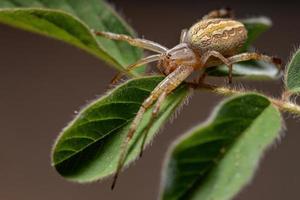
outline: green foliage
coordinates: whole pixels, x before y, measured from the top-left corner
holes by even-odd
[[[279,73],[277,68],[273,65],[272,64],[259,61],[247,61],[243,62],[237,63],[233,65],[233,76],[238,77],[240,77],[250,79],[274,79],[279,78]],[[208,68],[207,71],[210,76],[228,76],[228,67],[224,65],[217,67]]]
[[[267,98],[259,95],[250,93],[238,96],[230,99],[221,104],[207,123],[196,128],[175,143],[171,149],[167,158],[167,162],[163,173],[162,196],[163,200],[193,199],[209,200],[213,199],[220,200],[225,200],[230,199],[246,184],[250,181],[257,166],[259,159],[264,151],[278,136],[280,129],[281,120],[280,113],[273,106]]]
[[[18,0],[2,0],[0,3],[0,8],[11,8],[0,10],[0,22],[30,31],[38,33],[64,41],[87,51],[111,64],[120,70],[135,61],[142,56],[142,51],[123,42],[118,42],[105,39],[100,37],[96,37],[91,33],[91,29],[133,35],[133,31],[129,27],[103,0],[88,0],[84,1],[78,0],[32,0],[28,1]],[[249,78],[277,78],[277,68],[269,63],[255,62],[245,62],[234,65],[233,72],[233,76],[241,76]],[[263,17],[258,18],[251,18],[242,20],[248,31],[248,39],[242,50],[248,50],[251,44],[264,32],[271,27],[270,19]],[[224,66],[212,68],[207,69],[209,76],[228,76],[228,69]],[[25,7],[30,7],[30,9],[20,9]],[[33,9],[31,8],[48,8],[46,9]],[[14,10],[12,8],[19,8]]]
[[[0,22],[12,26],[61,40],[76,46],[86,51],[111,64],[115,67],[120,70],[124,67],[134,62],[142,56],[142,51],[123,42],[118,42],[109,40],[94,36],[90,29],[126,34],[129,35],[134,35],[134,32],[103,0],[26,0],[0,0]]]
[[[251,93],[232,98],[221,104],[210,121],[196,128],[177,142],[170,151],[164,174],[164,179],[162,185],[162,198],[166,200],[181,199],[224,200],[232,198],[252,177],[263,151],[278,137],[281,121],[280,115],[268,99],[263,96]],[[101,179],[114,173],[116,169],[120,151],[120,145],[127,133],[129,126],[141,104],[163,77],[144,77],[126,82],[85,107],[67,127],[62,131],[53,148],[52,157],[52,164],[61,175],[67,179],[79,182],[87,182]],[[142,51],[125,43],[108,40],[94,35],[90,29],[134,35],[130,27],[102,0],[0,0],[0,22],[21,29],[37,33],[66,42],[82,49],[113,65],[120,70],[142,57]],[[152,140],[156,133],[188,95],[189,91],[187,84],[181,84],[167,99],[162,105],[160,114],[150,129],[147,144]],[[234,76],[252,77],[259,78],[263,77],[276,78],[278,72],[275,66],[267,63],[255,62],[245,62],[234,65]],[[242,20],[248,31],[248,39],[242,51],[249,50],[256,39],[271,26],[271,22],[265,17]],[[126,166],[137,158],[140,148],[141,142],[140,138],[150,118],[151,108],[145,115],[137,131],[130,144],[130,149],[126,162]],[[286,88],[292,92],[298,92],[300,83],[298,76],[299,72],[299,50],[289,65],[286,78]],[[227,68],[223,66],[208,69],[209,75],[214,76],[226,76],[228,72]],[[295,109],[287,103],[286,110]]]
[[[54,147],[53,152],[53,164],[59,173],[66,178],[75,181],[82,182],[93,181],[111,175],[115,171],[120,150],[120,145],[127,133],[130,123],[144,100],[149,95],[152,90],[162,79],[162,77],[145,77],[147,78],[134,79],[118,87],[99,99],[90,104],[78,114],[76,118],[63,130]],[[149,132],[148,144],[163,124],[172,114],[180,103],[185,99],[188,94],[187,86],[182,85],[171,95],[167,99],[162,106],[160,114]],[[141,143],[140,137],[150,119],[151,113],[150,109],[145,115],[132,141],[127,163],[133,161],[138,155]]]
[[[300,49],[298,49],[294,54],[290,62],[288,63],[287,68],[285,79],[285,81],[286,89],[291,93],[299,93],[300,91]]]
[[[251,45],[259,38],[259,36],[271,28],[272,24],[271,20],[268,18],[263,16],[261,17],[249,18],[241,20],[241,21],[245,26],[248,31],[248,37],[246,42],[242,50],[242,51],[246,51],[250,49],[251,49]]]

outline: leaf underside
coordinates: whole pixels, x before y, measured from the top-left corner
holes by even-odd
[[[226,200],[230,199],[244,186],[250,181],[258,164],[260,158],[267,147],[275,141],[281,128],[281,115],[265,97],[251,93],[232,98],[223,102],[214,113],[213,117],[207,123],[196,128],[177,141],[170,150],[164,170],[163,174],[162,189],[162,200],[191,200]]]
[[[54,147],[53,152],[53,164],[59,173],[66,178],[74,181],[83,182],[97,180],[112,174],[116,169],[120,151],[120,146],[123,139],[127,133],[129,126],[136,113],[144,100],[158,83],[164,78],[162,77],[148,77],[146,78],[134,79],[123,84],[89,105],[79,113],[77,117],[63,130]],[[147,143],[149,143],[159,129],[163,124],[174,112],[178,106],[188,95],[187,86],[183,84],[170,95],[162,105],[160,114],[154,124],[150,129]],[[151,109],[145,115],[132,141],[129,155],[127,159],[127,164],[137,158],[140,148],[141,141],[140,138],[144,129],[149,121],[151,114]]]
[[[287,89],[290,93],[294,93],[299,94],[300,90],[300,49],[298,49],[293,55],[291,60],[287,66],[287,69],[285,79],[285,84]]]
[[[124,42],[118,42],[105,39],[100,37],[96,37],[92,34],[91,29],[125,34],[134,36],[134,32],[132,30],[116,13],[113,9],[102,0],[25,0],[0,0],[0,22],[14,27],[37,33],[60,40],[80,48],[90,53],[107,62],[120,70],[139,59],[142,55],[141,49],[133,47]],[[141,68],[140,72],[144,70]]]

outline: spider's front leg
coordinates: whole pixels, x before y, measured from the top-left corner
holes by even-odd
[[[137,128],[140,123],[145,112],[151,107],[153,103],[157,100],[157,103],[155,107],[152,115],[152,119],[150,119],[150,123],[152,123],[153,119],[156,117],[159,110],[161,104],[167,95],[175,89],[176,89],[178,85],[184,81],[194,70],[194,68],[189,66],[180,66],[170,74],[161,82],[156,87],[151,93],[150,95],[142,104],[133,121],[130,126],[128,133],[121,146],[119,159],[116,171],[111,188],[113,189],[116,183],[119,174],[125,162],[128,151],[128,146],[135,133]],[[146,137],[148,132],[147,128],[143,134],[146,134],[142,140],[146,140],[145,136]]]
[[[162,104],[166,98],[167,96],[167,92],[165,91],[159,96],[154,106],[151,117],[150,121],[147,126],[144,132],[143,131],[143,135],[144,133],[141,146],[140,151],[140,155],[139,155],[141,158],[144,150],[145,142],[146,142],[149,131],[149,130],[152,126],[154,122],[157,117],[160,110],[160,108]]]
[[[120,41],[124,41],[128,43],[133,46],[139,47],[145,49],[155,52],[159,53],[160,54],[150,56],[143,58],[132,64],[127,67],[124,72],[121,72],[116,75],[111,81],[110,85],[112,85],[116,83],[121,77],[123,75],[138,67],[151,62],[158,61],[161,54],[165,53],[169,49],[155,42],[149,40],[137,38],[134,38],[127,35],[121,34],[117,34],[109,32],[99,31],[93,31],[95,35],[100,36],[101,36],[108,39]]]
[[[99,31],[93,31],[95,35],[104,37],[108,39],[122,41],[124,41],[128,43],[133,46],[139,47],[145,49],[155,52],[159,53],[163,53],[167,51],[169,49],[155,42],[149,40],[137,38],[133,38],[127,35],[123,34],[118,34],[109,32]]]
[[[113,78],[110,83],[110,85],[113,85],[119,81],[121,77],[129,73],[133,70],[139,67],[141,67],[146,64],[157,61],[159,60],[161,56],[160,54],[155,54],[157,55],[152,55],[145,58],[143,58],[132,64],[125,68],[126,69],[122,72],[117,73]]]

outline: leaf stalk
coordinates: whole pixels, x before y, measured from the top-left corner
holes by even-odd
[[[257,93],[257,91],[254,91],[242,89],[232,88],[228,87],[218,86],[206,84],[196,85],[198,84],[189,83],[192,88],[195,89],[200,89],[213,92],[214,93],[224,96],[238,95],[241,94],[254,92]],[[300,106],[290,101],[289,98],[284,98],[280,99],[268,96],[264,94],[261,95],[263,95],[267,98],[268,98],[271,103],[281,111],[286,112],[300,116]]]

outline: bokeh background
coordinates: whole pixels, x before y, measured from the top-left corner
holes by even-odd
[[[50,153],[52,145],[59,132],[74,116],[73,112],[97,96],[103,94],[115,70],[88,54],[61,42],[5,26],[0,24],[0,135],[0,200],[37,200],[41,199],[45,200],[62,199],[66,200],[93,199],[113,200],[122,199],[137,200],[135,199],[151,200],[156,199],[158,194],[162,161],[168,147],[172,141],[198,123],[204,121],[209,115],[212,109],[222,98],[208,93],[196,92],[190,101],[188,106],[185,106],[178,118],[172,124],[168,123],[164,129],[155,140],[152,146],[146,150],[144,157],[122,173],[115,191],[111,192],[109,188],[112,180],[108,179],[97,183],[82,185],[68,182],[59,176],[50,164]],[[300,19],[299,4],[284,1],[280,3],[261,1],[189,1],[169,1],[111,0],[118,11],[124,16],[140,35],[170,47],[178,42],[181,29],[188,27],[209,11],[221,7],[228,6],[234,9],[238,17],[267,15],[275,22],[273,28],[262,36],[256,43],[256,47],[262,52],[281,57],[286,61],[300,42]],[[299,162],[300,121],[289,115],[285,115],[287,130],[284,137],[267,152],[263,159],[252,183],[241,192],[235,199],[244,200],[257,199],[270,200],[299,199],[300,161]],[[281,80],[277,81],[250,81],[242,83],[248,88],[256,88],[274,96],[279,95],[282,89]]]

